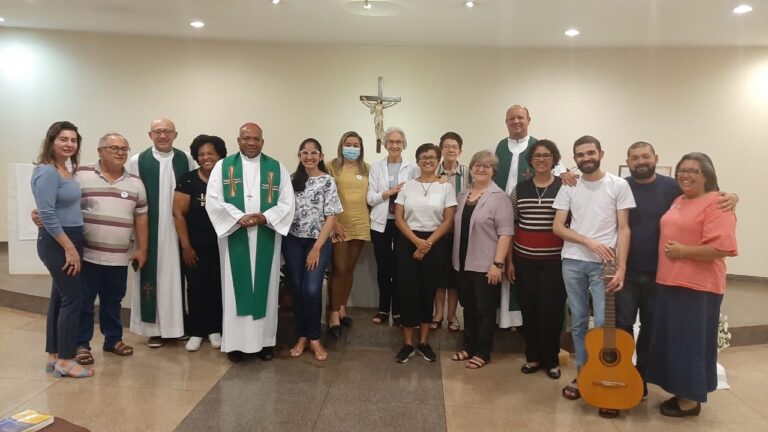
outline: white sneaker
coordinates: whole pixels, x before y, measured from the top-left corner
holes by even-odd
[[[190,337],[186,345],[186,350],[190,352],[197,351],[200,349],[203,339],[202,337]]]
[[[220,333],[211,333],[208,338],[212,348],[216,349],[220,349],[221,347],[222,342],[222,338]]]

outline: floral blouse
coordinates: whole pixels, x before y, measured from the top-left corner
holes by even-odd
[[[317,177],[309,177],[304,190],[295,194],[295,215],[289,231],[292,236],[303,238],[318,238],[324,224],[326,217],[339,214],[343,211],[335,181],[330,175],[324,174]]]

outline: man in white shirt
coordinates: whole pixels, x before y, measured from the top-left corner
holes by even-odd
[[[623,287],[630,236],[628,217],[630,209],[636,206],[629,184],[623,179],[600,169],[600,162],[604,155],[599,140],[590,136],[583,136],[575,141],[573,149],[575,161],[582,174],[575,187],[561,187],[552,207],[557,210],[553,227],[554,233],[565,240],[562,252],[563,279],[565,283],[572,320],[571,325],[573,339],[576,352],[577,370],[583,366],[587,358],[584,342],[590,314],[589,299],[591,293],[593,304],[595,327],[602,327],[604,318],[605,291],[618,291]],[[602,263],[614,263],[616,267],[615,275],[606,287],[603,281]],[[563,389],[563,396],[569,399],[576,399],[580,396],[575,379]],[[571,218],[570,227],[565,225],[570,211]]]

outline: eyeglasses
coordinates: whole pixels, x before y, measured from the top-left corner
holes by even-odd
[[[105,149],[109,152],[113,154],[129,154],[130,150],[130,147],[122,147],[111,145],[113,146],[107,146],[101,147],[101,149]]]
[[[691,175],[696,175],[701,174],[704,172],[700,169],[692,168],[689,168],[685,169],[679,169],[675,172],[677,176],[682,176],[686,174]]]
[[[420,162],[431,161],[435,161],[439,159],[435,156],[422,156],[424,157],[419,157],[418,160]]]
[[[485,169],[489,170],[493,168],[491,164],[485,163],[475,163],[473,166],[473,168],[478,169]]]
[[[305,157],[310,157],[308,156],[316,157],[320,155],[320,151],[314,150],[311,151],[303,150],[299,152],[300,156]]]
[[[403,140],[389,140],[389,138],[386,142],[386,144],[402,145],[404,143]]]
[[[445,145],[441,147],[444,150],[451,150],[455,151],[460,150],[460,147],[457,145]]]
[[[542,159],[547,160],[553,158],[553,154],[549,153],[535,153],[531,155],[533,159]]]
[[[156,135],[164,135],[162,134],[168,135],[172,135],[176,133],[176,131],[175,130],[167,129],[155,129],[150,132],[150,133]]]

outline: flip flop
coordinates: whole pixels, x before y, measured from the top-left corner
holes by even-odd
[[[582,397],[579,390],[576,386],[576,379],[575,379],[565,386],[562,391],[562,396],[567,399],[572,400],[576,400]]]

